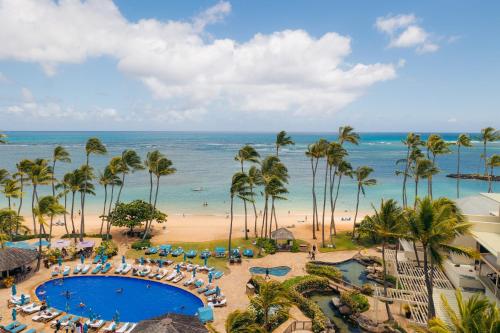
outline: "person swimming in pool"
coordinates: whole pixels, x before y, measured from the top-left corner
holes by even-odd
[[[80,302],[79,305],[80,308],[84,308],[87,306],[82,302]]]
[[[118,288],[117,290],[116,288],[116,293],[123,293],[123,288]]]
[[[152,287],[151,286],[150,284],[146,284],[148,285],[146,286],[148,289]]]
[[[66,292],[64,294],[67,299],[69,299],[71,296],[71,292],[68,290],[66,290]]]

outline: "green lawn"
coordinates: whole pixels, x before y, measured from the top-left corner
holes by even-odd
[[[321,252],[330,252],[350,250],[359,250],[367,247],[374,246],[368,242],[364,240],[352,240],[350,233],[346,232],[336,234],[338,235],[332,238],[332,243],[335,247],[329,248],[331,247],[324,247],[326,248],[320,247],[319,250]]]
[[[186,251],[193,249],[198,251],[197,258],[189,259],[191,262],[203,265],[204,260],[198,257],[202,250],[209,249],[212,253],[216,247],[224,247],[228,250],[228,240],[214,240],[216,241],[200,242],[175,242],[169,243],[172,247],[174,249],[180,246]],[[152,258],[156,259],[161,258],[172,260],[175,262],[183,262],[183,256],[175,257],[170,256],[166,257],[161,257],[157,254],[153,255],[145,255],[143,250],[137,250],[129,249],[125,255],[129,258],[140,258],[141,256],[147,258]],[[248,248],[253,250],[256,257],[259,250],[257,247],[252,244],[253,239],[246,240],[242,238],[240,239],[234,239],[232,242],[232,248],[236,248],[240,247],[241,251]],[[208,260],[208,265],[213,266],[217,269],[226,272],[228,271],[228,258],[218,258],[210,257]],[[162,245],[153,242],[153,246],[157,246]]]

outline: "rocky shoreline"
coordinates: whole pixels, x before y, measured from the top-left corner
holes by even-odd
[[[476,180],[489,181],[490,176],[486,176],[483,174],[459,174],[461,175],[454,173],[450,174],[447,174],[446,177],[456,179],[456,178],[472,180]],[[492,182],[493,181],[500,181],[500,175],[495,175],[491,177]]]

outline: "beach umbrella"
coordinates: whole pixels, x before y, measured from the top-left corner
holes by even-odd
[[[213,276],[212,272],[210,272],[208,274],[208,278],[210,284],[212,282]]]
[[[21,305],[25,305],[24,304],[26,300],[26,298],[24,294],[21,294],[20,301]]]
[[[209,256],[205,256],[204,259],[204,266],[207,267],[208,257]]]
[[[87,333],[89,329],[87,323],[84,323],[83,328],[83,332],[86,333]]]
[[[58,258],[58,265],[61,266],[62,266],[62,258],[60,255]]]
[[[186,261],[187,257],[186,252],[184,252],[183,257],[183,261]]]
[[[17,289],[16,284],[13,284],[11,288],[11,292],[14,297],[17,293]]]
[[[12,320],[15,321],[16,321],[17,315],[17,311],[14,307],[11,314],[12,314]]]
[[[215,291],[216,293],[217,298],[219,296],[220,296],[221,291],[219,287],[220,286],[217,286]]]
[[[197,268],[193,269],[192,274],[193,279],[195,276],[196,278],[196,269]]]
[[[70,306],[68,302],[66,302],[65,308],[65,312],[69,313],[70,311]]]
[[[164,261],[160,259],[161,260],[158,260],[159,269],[160,268],[162,268],[163,262]]]
[[[126,259],[124,255],[122,255],[122,263],[125,264],[126,263]]]
[[[82,253],[80,257],[81,264],[84,264],[85,258],[85,257]]]
[[[180,273],[180,266],[178,263],[176,267],[177,273]]]
[[[50,307],[49,302],[49,298],[47,295],[45,298],[45,304],[47,307],[48,309]]]
[[[119,323],[120,315],[119,311],[117,309],[114,316],[114,319],[113,319],[116,324],[118,324]]]
[[[140,260],[140,265],[144,265],[144,259],[141,255]]]

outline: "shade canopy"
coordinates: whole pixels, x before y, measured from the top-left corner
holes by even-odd
[[[271,233],[271,239],[276,240],[293,240],[295,239],[293,233],[287,229],[285,228],[279,228]]]
[[[24,249],[20,248],[13,248],[12,247],[8,248],[0,249],[0,272],[6,271],[10,271],[23,266],[30,264],[37,259],[37,252],[33,250]]]
[[[188,315],[176,314],[168,314],[155,318],[139,322],[136,327],[132,331],[132,333],[178,333],[182,332],[203,333],[209,332],[205,326],[200,321],[197,317]]]
[[[77,244],[77,248],[83,249],[88,248],[93,248],[95,246],[95,242],[91,240],[86,240],[88,241],[82,241]]]
[[[60,249],[69,247],[70,246],[70,242],[69,240],[65,240],[61,239],[56,241],[51,244],[51,247]]]

